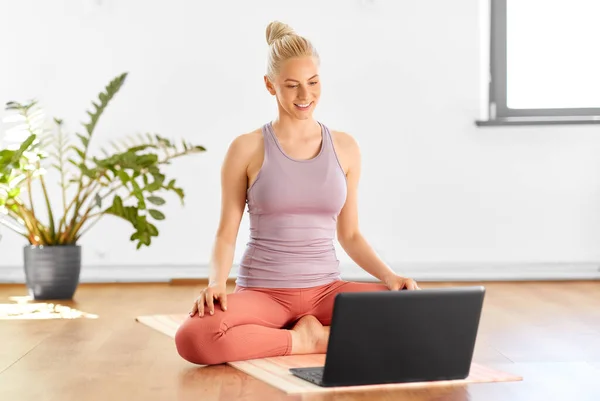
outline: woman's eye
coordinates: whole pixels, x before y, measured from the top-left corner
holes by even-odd
[[[285,85],[289,88],[294,89],[292,88],[296,88],[299,86],[297,85]],[[317,82],[310,82],[309,84],[313,86],[317,84],[318,84],[318,80]]]

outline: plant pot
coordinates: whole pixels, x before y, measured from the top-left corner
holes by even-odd
[[[71,300],[79,283],[81,266],[81,247],[76,245],[36,246],[28,245],[24,247],[24,264],[26,283],[30,296],[37,300]]]

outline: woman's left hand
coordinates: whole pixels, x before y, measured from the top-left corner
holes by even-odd
[[[416,281],[410,278],[405,277],[397,275],[395,275],[384,281],[384,282],[388,287],[392,291],[405,289],[410,290],[421,290]]]

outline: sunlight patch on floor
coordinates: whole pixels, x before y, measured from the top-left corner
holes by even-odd
[[[19,297],[15,296],[8,299],[16,303],[0,304],[0,320],[20,319],[23,320],[29,319],[33,320],[46,319],[69,319],[86,318],[97,319],[98,315],[88,313],[63,305],[52,303],[34,301],[31,297],[27,296]]]

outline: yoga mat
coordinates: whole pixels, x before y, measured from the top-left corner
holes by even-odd
[[[521,381],[522,377],[506,372],[489,368],[476,363],[472,363],[469,376],[465,379],[440,381],[370,385],[331,387],[321,387],[294,376],[289,372],[289,368],[300,367],[323,366],[325,361],[325,354],[310,354],[308,355],[296,355],[266,358],[243,361],[230,362],[227,364],[233,367],[290,394],[344,391],[394,389],[417,388],[422,387],[460,385],[472,383],[483,383],[498,382]],[[148,315],[136,317],[137,321],[173,338],[177,329],[187,315],[183,314],[176,315]]]

